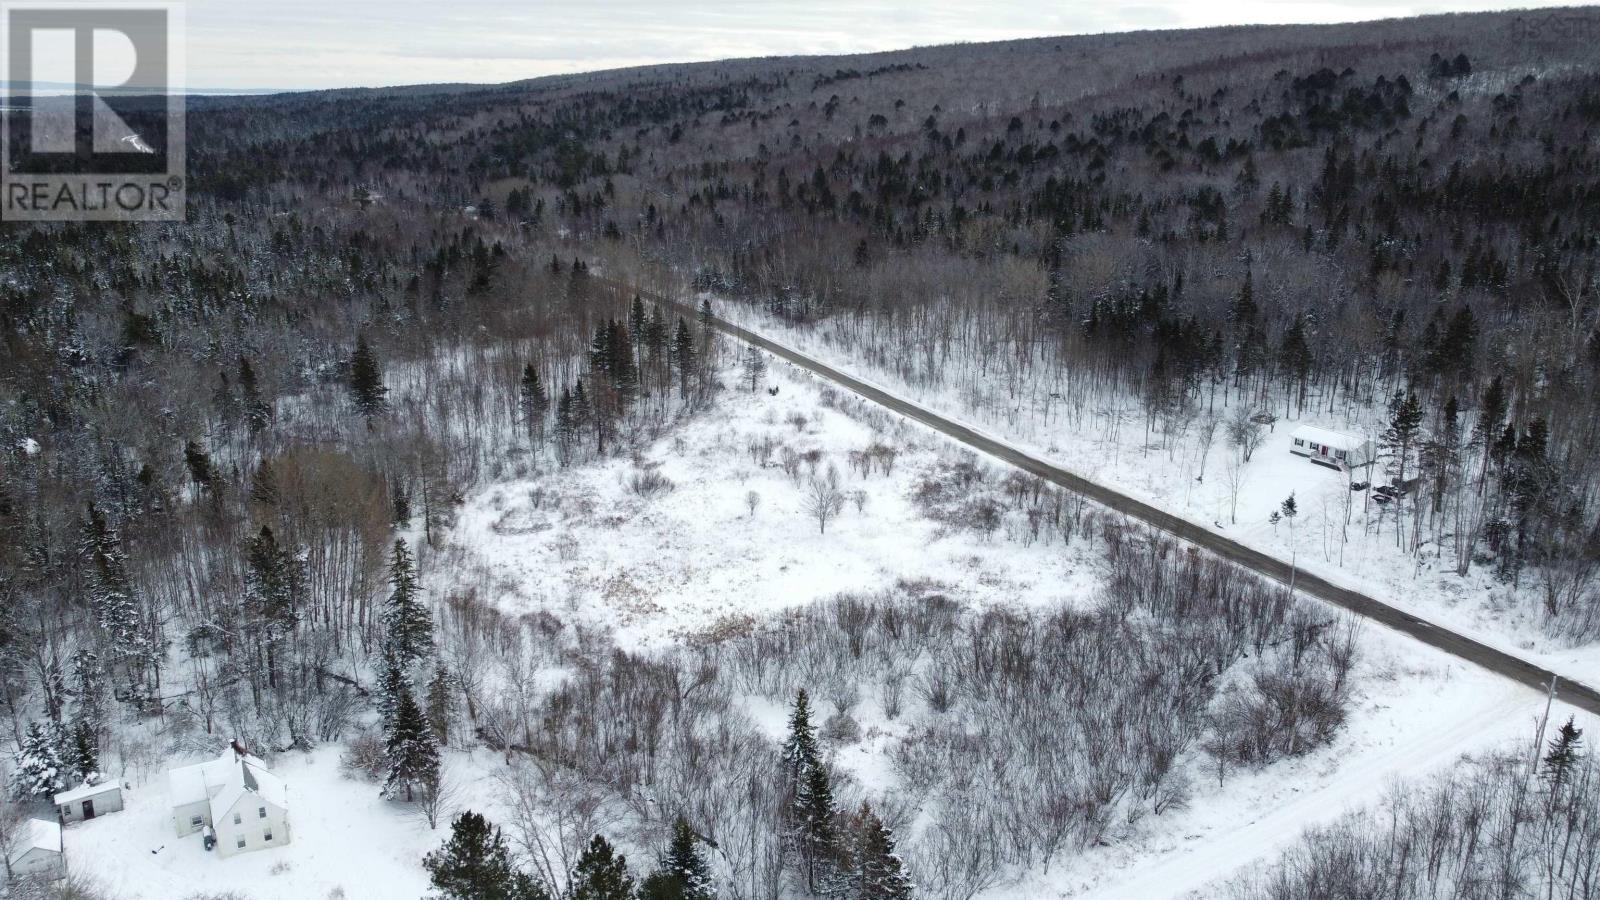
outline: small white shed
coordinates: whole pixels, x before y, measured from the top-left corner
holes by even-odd
[[[66,875],[61,828],[57,823],[36,819],[29,819],[20,826],[16,842],[9,854],[8,865],[11,877],[47,880],[59,880]]]
[[[54,800],[63,824],[86,821],[100,815],[123,810],[122,786],[114,781],[103,781],[99,783],[89,783],[55,795]]]
[[[1302,425],[1295,428],[1291,434],[1290,452],[1305,457],[1315,463],[1346,471],[1369,465],[1376,459],[1375,446],[1373,442],[1361,436],[1308,425]]]

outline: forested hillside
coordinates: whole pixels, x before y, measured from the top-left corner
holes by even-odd
[[[79,776],[104,752],[148,765],[226,734],[278,751],[346,740],[416,680],[417,702],[461,696],[470,740],[558,757],[611,786],[641,768],[639,733],[599,735],[530,705],[500,734],[479,718],[506,699],[429,662],[432,646],[407,593],[444,547],[467,495],[491,481],[632,456],[733,389],[716,363],[726,352],[707,323],[639,298],[640,291],[763,310],[909,382],[983,384],[1003,395],[1044,380],[1070,422],[1112,395],[1138,402],[1145,433],[1254,446],[1257,414],[1382,417],[1380,480],[1408,487],[1386,526],[1402,552],[1456,573],[1491,571],[1551,634],[1581,645],[1600,632],[1600,76],[1593,63],[1600,12],[1581,10],[1419,18],[1357,25],[1156,32],[933,47],[859,57],[760,59],[606,72],[506,84],[190,99],[190,216],[185,224],[0,225],[0,694],[13,744],[33,752],[53,742]],[[1215,676],[1265,642],[1312,628],[1225,574],[1151,550],[1110,568],[1163,586],[1115,585],[1114,606],[1173,618],[1209,641],[1200,685],[1138,715],[1181,745],[1119,767],[1034,759],[1083,777],[1082,795],[957,862],[935,850],[999,828],[978,809],[924,851],[952,867],[927,882],[939,896],[965,897],[1068,843],[1092,844],[1130,791],[1159,812],[1171,756],[1199,745]],[[1276,737],[1223,732],[1218,766],[1263,762],[1326,740],[1341,719],[1349,650],[1315,628],[1321,648],[1280,682],[1317,698]],[[972,620],[918,608],[980,658],[995,633],[1028,646],[1027,664],[1124,638],[1163,648],[1178,631],[1064,618]],[[693,656],[641,663],[621,648],[551,705],[609,715],[645,694],[674,709],[714,676]],[[903,643],[901,597],[842,602],[791,625],[833,635],[837,618],[869,615],[855,635],[888,656]],[[789,691],[805,684],[764,672],[767,654],[804,655],[761,626],[740,633],[722,677]],[[491,634],[500,621],[467,589],[430,600],[440,633]],[[741,896],[776,896],[779,850],[751,839],[747,856],[726,853]],[[1021,485],[1003,508],[1070,539],[1077,521]],[[970,700],[1043,687],[999,663],[970,674]],[[1208,580],[1195,609],[1169,602],[1165,578]],[[698,803],[731,802],[688,766],[678,786]],[[687,706],[714,724],[728,701],[719,692]],[[921,752],[971,761],[955,734]],[[1020,694],[984,728],[1018,729]],[[817,503],[845,504],[811,461]],[[892,469],[894,451],[866,449],[861,470]],[[1127,548],[1120,531],[1080,524],[1107,548]],[[1123,661],[1132,678],[1164,679],[1162,665]],[[639,807],[664,841],[673,816]],[[1096,708],[1128,711],[1141,701],[1118,693]],[[1084,721],[1081,734],[1115,733],[1105,721]],[[870,811],[850,827],[876,834]],[[686,758],[706,751],[682,732]]]

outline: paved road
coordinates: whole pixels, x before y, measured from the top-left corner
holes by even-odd
[[[1295,589],[1375,621],[1422,642],[1542,692],[1548,690],[1552,679],[1559,674],[1440,626],[1357,591],[1342,587],[1305,571],[1294,571],[1289,563],[1073,473],[856,378],[829,365],[720,318],[713,318],[713,324],[724,333],[763,349],[900,414],[920,422],[971,447],[1088,498],[1104,506],[1140,520],[1239,565],[1288,585],[1292,576]],[[1558,699],[1600,716],[1600,691],[1561,675],[1557,693]],[[650,299],[658,300],[690,316],[699,314],[691,306],[660,295],[646,293]]]

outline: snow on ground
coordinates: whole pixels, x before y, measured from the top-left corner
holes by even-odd
[[[1420,562],[1398,544],[1393,511],[1367,501],[1367,493],[1349,491],[1347,476],[1290,454],[1290,434],[1297,424],[1310,424],[1372,437],[1381,431],[1382,410],[1364,410],[1359,421],[1337,421],[1312,409],[1291,420],[1282,408],[1271,410],[1281,418],[1240,473],[1236,515],[1229,473],[1231,455],[1224,423],[1218,426],[1209,453],[1201,452],[1198,421],[1169,443],[1157,431],[1146,436],[1144,414],[1138,398],[1097,398],[1094,408],[1073,417],[1054,387],[1042,376],[1008,382],[1005,374],[964,371],[956,359],[940,365],[946,381],[936,386],[918,383],[847,349],[833,330],[849,324],[825,321],[809,328],[789,325],[745,304],[722,302],[715,306],[720,316],[1064,468],[1217,531],[1248,546],[1291,560],[1329,581],[1361,591],[1455,631],[1590,685],[1600,685],[1600,645],[1573,646],[1545,634],[1539,627],[1537,602],[1528,586],[1520,597],[1480,565],[1463,578],[1453,573],[1454,550],[1446,548],[1441,560],[1430,546]],[[1269,523],[1269,517],[1292,492],[1301,513],[1294,528]],[[1225,423],[1228,408],[1219,394],[1214,412]],[[1355,479],[1383,481],[1376,467]],[[1409,544],[1412,523],[1405,524]]]
[[[1542,695],[1380,628],[1368,628],[1363,651],[1371,657],[1357,669],[1361,687],[1348,724],[1330,745],[1302,758],[1286,760],[1256,772],[1230,772],[1220,788],[1213,771],[1197,765],[1196,792],[1188,807],[1092,848],[1059,871],[1036,873],[1018,884],[982,895],[988,900],[1041,897],[1071,897],[1098,900],[1145,900],[1149,898],[1224,897],[1224,883],[1244,866],[1267,859],[1299,838],[1303,829],[1376,804],[1393,784],[1442,772],[1461,758],[1527,742],[1530,747],[1546,702]],[[1552,722],[1576,715],[1580,727],[1595,718],[1557,704]]]
[[[1094,603],[1099,582],[1098,550],[1091,541],[1041,544],[941,530],[907,499],[919,475],[968,454],[958,444],[776,362],[767,381],[778,393],[734,391],[735,370],[723,372],[730,389],[716,403],[633,456],[567,469],[489,486],[470,495],[428,575],[438,597],[462,571],[475,572],[488,600],[509,613],[547,612],[609,630],[625,646],[661,646],[729,628],[845,591],[873,592],[905,579],[935,579],[962,602],[1048,608]],[[1370,624],[1363,635],[1357,704],[1332,747],[1255,772],[1233,772],[1220,786],[1198,753],[1189,758],[1195,788],[1190,806],[1126,826],[1099,845],[984,895],[989,900],[1035,897],[1167,898],[1199,890],[1294,839],[1303,826],[1377,800],[1391,780],[1435,771],[1463,755],[1530,738],[1542,697]],[[445,835],[379,798],[376,785],[340,775],[337,747],[284,755],[273,764],[290,786],[293,841],[285,848],[221,859],[202,850],[199,836],[174,836],[161,773],[127,795],[128,809],[66,830],[68,861],[129,900],[181,898],[198,891],[235,891],[254,900],[419,897],[428,889],[420,861]],[[1345,490],[1342,476],[1278,452],[1271,443],[1259,451],[1240,499],[1240,525],[1228,533],[1287,550],[1287,526],[1274,535],[1265,514],[1293,489],[1304,511],[1293,536],[1300,560],[1309,566],[1323,551],[1315,514],[1323,498]],[[1130,473],[1134,491],[1206,522],[1219,517],[1212,478],[1190,488],[1188,470],[1161,454],[1073,445],[1087,475]],[[890,721],[869,693],[855,711],[863,739],[840,749],[834,761],[872,792],[893,793],[896,775],[887,748],[912,725],[910,714]],[[807,463],[796,480],[781,469],[784,445],[798,453],[817,450],[816,472],[838,466],[843,491],[864,493],[821,533],[802,505]],[[493,754],[448,756],[463,790],[459,803],[495,817]],[[864,478],[847,465],[848,454],[876,442],[898,448],[892,472]],[[778,741],[788,710],[753,696],[744,705],[753,722]],[[642,472],[655,472],[673,482],[672,490],[641,497],[629,484]],[[751,447],[770,439],[773,447],[765,465]],[[1373,562],[1345,562],[1372,577]]]
[[[291,840],[287,846],[224,857],[204,850],[200,833],[178,838],[170,817],[164,772],[124,793],[126,808],[65,829],[65,853],[70,872],[87,876],[120,900],[177,900],[199,893],[235,892],[252,900],[389,900],[424,897],[430,886],[419,860],[448,836],[448,822],[431,832],[424,820],[379,797],[379,785],[340,774],[340,748],[329,746],[308,754],[290,752],[272,760],[272,768],[288,785]],[[494,755],[446,752],[446,767],[460,786],[460,806],[493,810],[487,778]]]
[[[922,517],[908,498],[915,479],[940,461],[963,457],[967,451],[845,393],[837,395],[853,414],[822,406],[813,376],[775,363],[768,381],[779,393],[733,391],[633,460],[615,459],[541,478],[493,485],[469,497],[450,540],[489,569],[494,604],[512,614],[544,611],[614,629],[618,643],[639,647],[701,633],[847,592],[875,591],[903,579],[931,579],[960,587],[962,601],[1053,606],[1091,601],[1094,553],[1081,541],[1070,549],[1030,547],[997,536],[987,541],[964,534],[939,537],[938,526]],[[823,534],[803,506],[810,466],[803,463],[797,480],[780,468],[783,445],[799,453],[821,450],[816,473],[838,467],[841,491],[866,495],[859,511],[853,500]],[[849,468],[848,453],[878,441],[899,449],[891,474],[863,477]],[[652,468],[675,484],[671,491],[641,498],[628,487],[633,475]],[[778,445],[765,466],[753,458],[748,445],[770,438]],[[753,514],[746,500],[752,491],[759,497]]]

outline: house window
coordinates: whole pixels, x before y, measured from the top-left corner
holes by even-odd
[[[192,828],[199,828],[203,826],[203,817],[200,815],[191,816],[190,823]]]
[[[268,828],[264,829],[263,836],[265,842],[271,842],[273,838],[272,833],[269,826]]]
[[[246,847],[246,838],[242,835],[237,837],[236,843],[236,847],[241,849]]]
[[[1319,451],[1319,444],[1314,442],[1310,444],[1310,450],[1315,451]]]
[[[264,819],[267,817],[267,809],[263,806],[258,809],[258,817]]]
[[[233,823],[236,825],[242,824],[242,815],[238,812],[233,813]]]
[[[1346,451],[1342,450],[1338,450],[1336,453],[1336,457],[1341,460],[1346,458]]]
[[[1295,438],[1293,442],[1294,446],[1301,447],[1305,446],[1305,442],[1303,439]]]

